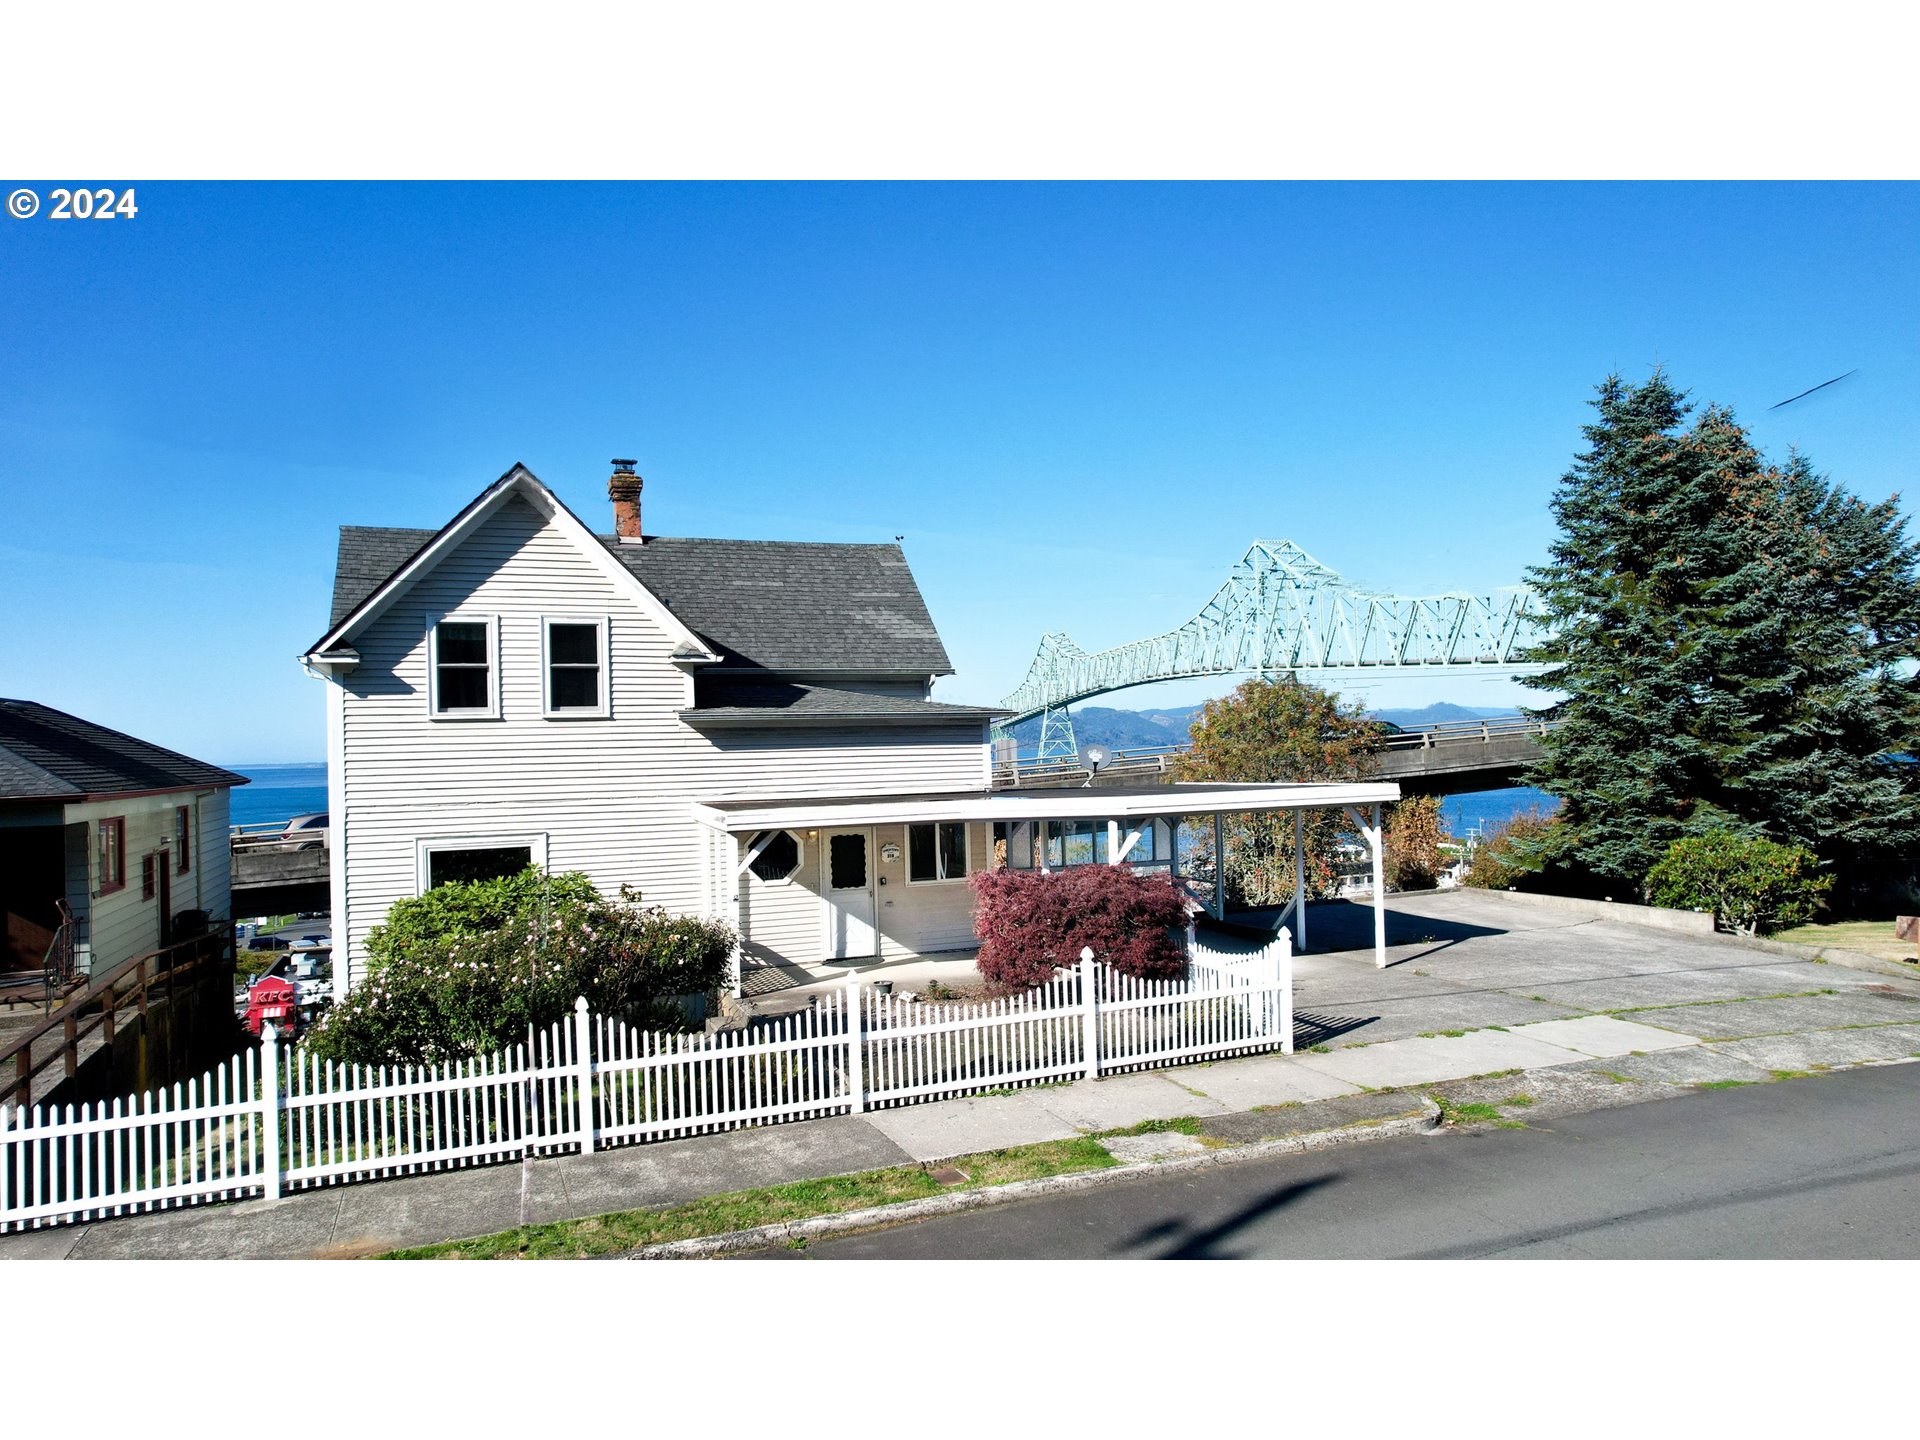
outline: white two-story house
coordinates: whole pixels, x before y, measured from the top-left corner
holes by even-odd
[[[709,540],[645,535],[640,522],[641,479],[619,461],[609,484],[615,533],[598,536],[524,466],[515,466],[438,531],[342,527],[330,627],[301,660],[326,683],[336,985],[349,988],[364,960],[366,936],[396,901],[446,881],[540,868],[584,872],[609,896],[625,885],[672,911],[720,917],[740,929],[745,963],[885,960],[973,948],[971,872],[998,862],[1047,868],[1078,861],[1173,866],[1179,816],[1394,799],[1397,786],[1148,786],[1138,790],[992,790],[988,725],[998,711],[931,700],[932,681],[953,668],[898,545]]]

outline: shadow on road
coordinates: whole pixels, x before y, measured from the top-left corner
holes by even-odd
[[[1168,1221],[1147,1227],[1122,1241],[1122,1253],[1141,1258],[1174,1259],[1228,1259],[1249,1258],[1240,1252],[1221,1248],[1221,1242],[1255,1222],[1328,1185],[1338,1182],[1339,1175],[1328,1175],[1281,1186],[1223,1220],[1202,1229],[1192,1229],[1183,1221]]]

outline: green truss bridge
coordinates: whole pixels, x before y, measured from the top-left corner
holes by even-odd
[[[1011,714],[994,727],[999,739],[1019,720],[1041,715],[1040,759],[1072,755],[1076,748],[1068,706],[1079,700],[1170,679],[1239,674],[1271,675],[1307,671],[1397,671],[1417,668],[1515,672],[1542,668],[1516,658],[1544,636],[1535,593],[1524,587],[1506,587],[1484,595],[1394,596],[1361,590],[1287,540],[1254,542],[1214,596],[1190,620],[1163,634],[1094,653],[1084,652],[1063,632],[1044,635],[1024,682],[1001,703]]]

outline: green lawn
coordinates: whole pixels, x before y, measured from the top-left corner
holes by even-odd
[[[1894,936],[1894,922],[1891,916],[1884,919],[1858,920],[1809,924],[1777,932],[1769,938],[1785,942],[1849,950],[1885,959],[1915,963],[1916,947],[1914,943],[1897,940]]]
[[[904,1201],[951,1191],[975,1189],[1042,1177],[1111,1167],[1119,1163],[1092,1136],[968,1155],[934,1165],[911,1165],[713,1196],[666,1209],[628,1211],[517,1229],[483,1237],[395,1251],[383,1259],[505,1259],[584,1258],[625,1252],[639,1247]],[[935,1171],[949,1168],[963,1172],[966,1179],[948,1185],[935,1178]]]

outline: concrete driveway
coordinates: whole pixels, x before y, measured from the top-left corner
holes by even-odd
[[[1389,897],[1388,967],[1376,970],[1371,957],[1371,911],[1363,905],[1337,903],[1312,906],[1308,930],[1315,952],[1296,957],[1297,1042],[1304,1050],[1323,1043],[1333,1048],[1599,1014],[1716,1040],[1920,1021],[1920,983],[1816,961],[1786,958],[1722,940],[1544,911],[1491,891],[1455,890]]]

